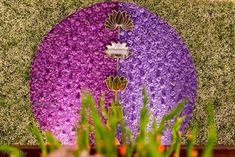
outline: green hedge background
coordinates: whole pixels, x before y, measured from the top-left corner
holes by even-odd
[[[235,1],[221,1],[185,0],[134,0],[138,4],[144,6],[162,18],[177,30],[183,39],[189,49],[196,67],[198,83],[198,95],[196,102],[193,116],[187,128],[186,132],[190,131],[195,123],[199,124],[200,129],[196,144],[205,144],[207,137],[207,118],[206,107],[208,99],[214,101],[216,117],[216,126],[218,130],[218,144],[227,145],[235,145]],[[85,7],[101,0],[16,0],[1,0],[0,3],[0,144],[35,144],[35,140],[29,130],[30,125],[37,123],[32,112],[29,99],[29,73],[31,62],[37,47],[47,32],[56,24],[64,18],[82,7]]]

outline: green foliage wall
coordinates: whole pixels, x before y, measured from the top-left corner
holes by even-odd
[[[138,4],[147,8],[162,18],[177,30],[183,39],[189,49],[196,67],[198,83],[198,95],[195,106],[194,113],[186,132],[190,131],[195,123],[198,123],[200,128],[197,143],[202,144],[206,142],[207,134],[207,116],[206,108],[207,100],[211,99],[214,100],[216,119],[216,126],[218,130],[218,144],[229,145],[235,145],[235,2],[227,0],[221,1],[187,0],[133,0]],[[35,144],[35,140],[28,128],[36,121],[32,112],[29,99],[29,71],[32,59],[37,47],[44,36],[52,27],[65,17],[82,7],[90,5],[101,0],[17,0],[1,0],[0,3],[0,144]]]

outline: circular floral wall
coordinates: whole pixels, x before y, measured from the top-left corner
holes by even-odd
[[[30,95],[33,111],[42,130],[48,129],[64,144],[72,144],[75,139],[75,128],[79,118],[80,100],[80,94],[81,90],[87,90],[91,91],[97,103],[103,91],[106,96],[106,107],[108,107],[113,98],[113,94],[107,88],[105,84],[105,80],[108,76],[116,74],[116,60],[108,57],[104,54],[105,48],[109,43],[118,41],[118,31],[105,29],[104,25],[106,17],[114,10],[119,11],[126,11],[130,16],[134,24],[134,31],[126,31],[122,30],[120,36],[121,42],[126,42],[132,53],[128,59],[120,60],[119,65],[118,74],[126,77],[129,81],[126,90],[119,94],[119,98],[124,110],[126,121],[134,136],[137,134],[139,114],[142,104],[142,97],[141,93],[142,85],[146,86],[147,91],[149,98],[149,109],[152,114],[152,119],[156,117],[158,123],[164,114],[168,113],[185,97],[189,97],[189,102],[181,114],[188,115],[182,127],[183,130],[192,114],[194,101],[196,94],[196,79],[195,68],[188,50],[175,30],[161,19],[144,8],[131,3],[119,2],[108,2],[97,4],[79,11],[64,19],[47,34],[40,45],[37,51],[31,67],[30,80]],[[169,130],[165,130],[162,140],[164,144],[169,144],[171,136]]]

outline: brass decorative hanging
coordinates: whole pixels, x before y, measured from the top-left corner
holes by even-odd
[[[134,29],[134,25],[130,17],[127,13],[128,12],[122,11],[112,11],[112,13],[108,15],[108,18],[106,19],[105,24],[104,23],[106,29],[110,29],[114,30],[120,28],[122,28],[124,30],[129,31]]]
[[[116,65],[116,72],[117,72],[116,76],[111,76],[107,77],[105,81],[106,83],[107,88],[115,94],[114,103],[115,103],[117,107],[119,103],[118,100],[118,94],[120,91],[124,91],[127,86],[128,82],[126,78],[122,76],[118,76],[118,69],[119,59],[127,59],[130,55],[131,54],[130,50],[125,42],[120,43],[120,39],[121,29],[122,29],[126,31],[130,31],[134,29],[134,25],[133,22],[127,12],[123,11],[112,11],[112,13],[108,15],[108,16],[105,21],[104,25],[106,29],[114,30],[118,29],[118,42],[111,42],[111,44],[106,46],[105,54],[109,57],[114,58],[115,58],[117,62]]]
[[[124,77],[120,77],[117,75],[115,76],[110,76],[107,78],[106,79],[106,85],[110,91],[112,91],[116,93],[121,91],[125,90],[126,87],[128,83],[128,80]]]

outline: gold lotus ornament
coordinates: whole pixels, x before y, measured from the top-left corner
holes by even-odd
[[[113,30],[122,28],[123,29],[127,31],[132,30],[134,29],[134,25],[130,17],[127,13],[128,12],[122,11],[112,11],[112,13],[108,15],[108,17],[105,22],[105,28],[107,29],[111,29]]]
[[[116,58],[124,58],[124,59],[128,58],[131,54],[129,49],[126,45],[126,43],[122,43],[118,42],[118,43],[111,42],[111,45],[107,45],[106,47],[105,54],[109,56],[109,57]]]
[[[125,90],[126,87],[128,83],[128,81],[125,77],[121,76],[123,77],[119,77],[118,75],[114,76],[110,76],[107,78],[106,79],[106,85],[109,90],[115,92],[115,93]]]

